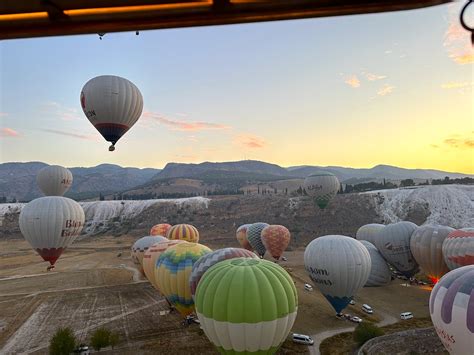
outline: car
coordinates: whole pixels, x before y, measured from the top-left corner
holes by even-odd
[[[362,305],[362,310],[367,313],[369,314],[373,314],[373,310],[369,305],[365,304]]]
[[[281,257],[282,262],[283,261],[287,261],[287,258],[285,257]]]
[[[301,344],[309,345],[313,345],[314,343],[314,341],[310,336],[302,334],[298,334],[294,333],[292,336],[292,338],[293,342]]]
[[[413,318],[413,314],[410,312],[404,312],[400,314],[400,318],[403,320],[409,319]]]
[[[354,316],[350,318],[350,321],[357,323],[361,323],[362,321],[362,319],[356,316]]]
[[[311,285],[306,283],[304,285],[304,289],[307,291],[313,291],[313,289]]]
[[[350,314],[345,314],[343,315],[344,317],[345,318],[349,320],[352,318],[352,315]]]
[[[348,303],[351,305],[355,305],[355,301],[353,300],[352,300]]]

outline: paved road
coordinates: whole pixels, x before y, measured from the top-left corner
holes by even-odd
[[[311,355],[321,355],[319,350],[321,342],[325,339],[341,333],[350,332],[354,331],[355,325],[354,326],[325,331],[316,334],[311,336],[314,340],[314,344],[308,347],[309,351]],[[382,311],[376,312],[382,317],[381,321],[377,323],[377,326],[381,327],[392,324],[397,323],[398,319]]]

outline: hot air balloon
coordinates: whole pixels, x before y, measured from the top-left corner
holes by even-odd
[[[160,255],[170,247],[185,241],[176,240],[172,241],[167,240],[160,242],[154,244],[145,251],[142,262],[145,275],[151,284],[159,291],[159,286],[156,281],[155,276],[155,270],[156,262]]]
[[[328,235],[314,239],[309,243],[305,250],[304,257],[305,268],[314,284],[328,300],[338,314],[347,306],[357,291],[365,285],[368,279],[371,269],[371,260],[368,250],[358,241],[350,237],[339,235]]]
[[[437,225],[425,225],[417,228],[410,238],[410,249],[413,256],[421,268],[435,284],[449,269],[444,260],[442,249],[443,242],[446,238],[454,229],[449,227]]]
[[[155,236],[157,235],[166,236],[168,231],[172,226],[170,224],[162,223],[161,224],[157,224],[152,227],[150,231],[150,236]]]
[[[208,270],[203,276],[196,290],[196,313],[206,335],[222,354],[274,354],[286,339],[294,323],[297,313],[298,302],[296,289],[290,276],[282,267],[270,261],[246,258],[238,258],[219,262]]]
[[[71,187],[73,180],[72,173],[68,169],[61,166],[55,165],[50,165],[52,166],[47,166],[39,170],[37,174],[36,179],[38,185],[41,191],[47,196],[62,196]]]
[[[271,256],[277,260],[279,259],[288,246],[290,241],[290,234],[289,230],[285,227],[281,225],[269,225],[262,230],[261,235],[261,240],[264,246]]]
[[[117,76],[107,75],[103,75],[89,80],[82,89],[80,99],[81,105],[84,113],[89,120],[104,138],[113,144],[109,148],[110,151],[115,150],[115,145],[120,138],[135,124],[141,115],[143,108],[143,99],[139,90],[133,83],[126,79]]]
[[[19,220],[20,230],[25,238],[44,260],[49,262],[53,266],[62,253],[80,234],[84,225],[85,217],[82,207],[76,202],[68,198],[55,196],[37,198],[24,206],[20,214]]]
[[[386,261],[396,269],[407,277],[411,277],[419,271],[419,267],[410,250],[410,239],[413,233],[417,228],[416,224],[404,221],[388,225],[379,232],[375,240],[375,245]]]
[[[311,174],[305,178],[304,183],[304,188],[308,195],[313,197],[317,205],[322,209],[326,207],[332,198],[336,195],[340,188],[340,183],[336,176],[328,172],[323,171]]]
[[[371,270],[367,281],[363,287],[373,287],[384,286],[389,284],[391,280],[391,272],[386,262],[375,246],[371,243],[365,240],[360,241],[368,251],[370,256],[371,262]]]
[[[248,227],[252,224],[244,224],[239,227],[236,232],[236,237],[240,245],[244,248],[248,250],[253,251],[253,250],[250,244],[247,239],[247,231]]]
[[[470,228],[458,230],[452,231],[443,242],[442,249],[445,261],[449,269],[453,270],[459,267],[467,265],[474,265],[474,230]]]
[[[432,290],[429,303],[432,322],[439,337],[445,347],[451,355],[462,355],[473,354],[474,350],[474,265],[469,265],[461,267],[449,272],[442,277]]]
[[[189,283],[189,278],[191,274],[193,265],[200,257],[211,252],[211,249],[201,244],[187,242],[183,242],[168,248],[165,252],[161,254],[157,261],[155,271],[155,277],[160,290],[170,303],[179,311],[181,315],[185,317],[194,312],[194,304]]]
[[[379,232],[384,228],[385,228],[385,225],[381,224],[374,223],[370,224],[367,224],[360,227],[356,233],[356,239],[360,241],[365,240],[373,244],[374,246],[376,243],[376,239]]]
[[[167,238],[171,240],[182,240],[195,243],[199,242],[199,233],[196,227],[192,225],[188,224],[180,224],[172,226],[169,230],[167,234]]]
[[[196,289],[200,280],[205,272],[212,266],[217,263],[224,260],[242,257],[253,258],[258,259],[258,256],[254,253],[248,250],[240,248],[225,248],[216,250],[211,253],[204,255],[196,261],[193,266],[191,275],[189,279],[190,286],[191,292],[192,297],[194,298]]]
[[[137,265],[142,274],[144,275],[144,271],[142,263],[145,251],[154,244],[160,242],[164,241],[168,241],[168,239],[162,236],[146,236],[139,239],[132,245],[131,252],[132,259],[135,265]]]
[[[247,239],[253,250],[261,257],[263,257],[266,251],[266,249],[261,240],[261,231],[270,224],[259,222],[250,225],[247,229]]]

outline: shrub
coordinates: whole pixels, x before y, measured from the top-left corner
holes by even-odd
[[[91,341],[91,345],[96,351],[100,351],[100,349],[106,347],[110,345],[110,337],[111,333],[108,329],[104,328],[99,328],[92,334]]]
[[[76,339],[73,332],[71,328],[65,327],[67,328],[59,328],[53,336],[50,342],[49,354],[54,355],[68,355],[73,352],[76,346]]]
[[[364,322],[359,324],[356,328],[354,332],[354,340],[357,342],[358,346],[362,346],[364,343],[370,339],[380,336],[384,334],[384,331],[380,328],[375,325],[375,324],[368,322]]]
[[[118,333],[114,332],[112,332],[109,337],[109,342],[112,349],[118,344],[120,339]]]

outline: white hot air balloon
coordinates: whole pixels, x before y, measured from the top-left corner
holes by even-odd
[[[82,108],[86,116],[89,120],[105,139],[113,144],[108,149],[113,152],[116,143],[137,121],[141,115],[143,108],[143,99],[139,90],[133,83],[126,79],[117,76],[107,75],[96,77],[88,81],[82,89],[80,99]]]
[[[72,173],[68,169],[61,166],[55,165],[51,165],[43,168],[38,171],[36,178],[37,183],[41,191],[47,196],[61,196],[65,194],[72,185],[73,179]]]
[[[20,214],[19,220],[20,230],[25,238],[44,260],[49,262],[53,266],[62,253],[80,234],[84,225],[85,217],[82,207],[75,201],[64,197],[53,196],[49,197],[42,197],[34,200],[25,205]]]
[[[371,261],[369,253],[362,243],[350,237],[339,235],[328,235],[314,239],[309,243],[305,250],[304,257],[305,268],[314,284],[329,301],[338,314],[349,304],[353,297],[366,283],[370,274],[371,266]]]
[[[313,197],[315,200],[317,205],[322,209],[326,207],[332,198],[336,195],[340,188],[340,183],[336,176],[328,172],[322,171],[315,173],[311,174],[305,178],[304,183],[304,188],[308,195]]]
[[[375,241],[375,245],[386,261],[396,269],[407,277],[411,277],[419,271],[419,267],[410,250],[410,239],[413,233],[416,229],[417,225],[411,222],[404,221],[388,225],[378,233]]]
[[[459,267],[469,265],[474,265],[474,228],[464,228],[464,229],[452,231],[443,242],[442,248],[444,259],[449,269],[453,270]]]
[[[434,225],[424,225],[417,228],[411,237],[410,244],[410,249],[415,259],[421,268],[434,283],[435,283],[446,273],[450,270],[446,264],[443,257],[442,246],[445,239],[454,229],[446,226]]]
[[[131,249],[131,253],[132,259],[135,265],[137,265],[142,274],[145,275],[143,267],[143,258],[146,252],[150,247],[156,243],[170,241],[166,237],[160,236],[146,236],[139,239],[132,245]]]
[[[389,284],[391,280],[391,272],[386,262],[375,246],[371,243],[365,240],[360,241],[368,251],[370,255],[371,263],[371,270],[367,281],[364,287],[372,287],[383,286]]]
[[[375,241],[379,232],[386,226],[382,224],[372,223],[371,224],[367,224],[360,227],[356,233],[356,239],[360,241],[365,240],[375,245]]]
[[[470,265],[461,267],[449,272],[442,277],[433,289],[430,296],[429,305],[431,318],[436,331],[440,339],[445,347],[451,355],[463,355],[474,354],[474,265]]]

